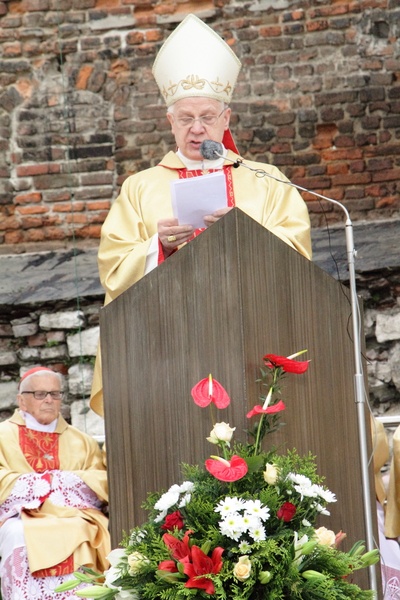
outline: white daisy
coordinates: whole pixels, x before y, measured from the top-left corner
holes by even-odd
[[[232,498],[227,496],[224,500],[221,500],[214,510],[215,512],[219,512],[222,516],[229,515],[238,511],[242,509],[244,504],[244,500],[236,497]]]
[[[245,509],[247,514],[251,514],[256,516],[262,520],[268,520],[270,513],[270,509],[262,504],[259,500],[250,500],[246,502]]]
[[[262,541],[266,539],[266,533],[265,529],[261,523],[258,527],[253,528],[249,530],[249,534],[252,539],[257,542]]]
[[[219,523],[219,527],[222,534],[236,541],[239,540],[244,531],[243,526],[240,515],[237,513],[233,513],[228,516]]]
[[[332,503],[337,501],[335,494],[333,493],[329,490],[318,485],[314,486],[317,492],[318,496],[319,496],[327,502]]]

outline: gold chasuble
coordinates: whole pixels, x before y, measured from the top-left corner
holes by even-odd
[[[107,304],[144,276],[147,258],[153,239],[157,234],[157,224],[160,219],[174,217],[172,208],[170,186],[172,180],[200,175],[205,171],[189,171],[174,151],[165,155],[160,164],[130,176],[123,183],[120,194],[113,204],[103,225],[98,257],[100,280],[106,292],[105,304]],[[300,253],[310,260],[312,251],[311,247],[310,222],[307,207],[297,190],[291,186],[280,183],[268,177],[257,176],[255,172],[244,167],[234,168],[233,163],[241,157],[229,149],[227,159],[223,165],[228,189],[227,206],[237,207]],[[101,367],[101,354],[99,350],[96,360],[92,386],[91,407],[95,412],[103,416],[103,409]],[[253,169],[261,170],[281,179],[289,181],[275,166],[246,160],[246,164]]]

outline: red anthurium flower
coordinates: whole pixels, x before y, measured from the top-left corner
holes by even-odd
[[[158,570],[160,570],[169,572],[174,573],[178,572],[177,565],[176,567],[176,562],[172,560],[167,560],[160,562],[158,566]]]
[[[290,522],[295,515],[297,510],[296,506],[289,502],[286,502],[282,504],[282,506],[278,509],[277,513],[277,517],[283,521],[286,522]]]
[[[183,529],[184,525],[184,522],[183,517],[179,510],[176,511],[166,516],[164,523],[161,528],[162,529],[167,531],[171,531],[175,528],[179,530]]]
[[[173,558],[177,560],[180,560],[187,556],[190,556],[191,550],[189,544],[189,534],[193,532],[189,530],[185,534],[183,540],[180,540],[171,534],[167,533],[162,536],[164,542],[170,551]]]
[[[237,481],[245,476],[248,470],[248,465],[244,459],[236,455],[235,455],[228,461],[219,457],[208,459],[205,462],[206,469],[217,479],[222,481],[229,482]]]
[[[218,409],[223,409],[228,407],[230,403],[230,399],[226,391],[221,384],[210,376],[201,380],[192,388],[191,392],[194,402],[201,407],[207,407],[212,401]]]
[[[255,406],[252,410],[247,413],[247,418],[251,418],[253,416],[257,414],[274,414],[286,409],[284,402],[281,400],[275,404],[271,406],[269,406],[265,409],[261,406],[259,405]]]
[[[202,589],[207,593],[211,595],[215,593],[215,588],[211,579],[202,576],[209,574],[216,574],[221,571],[223,564],[221,557],[224,550],[221,546],[214,549],[211,557],[207,556],[198,546],[194,545],[191,549],[192,562],[184,561],[184,572],[189,578],[185,585],[188,588],[193,588]]]
[[[266,366],[270,368],[281,367],[284,371],[288,373],[301,374],[307,371],[309,365],[309,361],[298,361],[291,358],[286,357],[273,354],[266,354],[263,358]]]

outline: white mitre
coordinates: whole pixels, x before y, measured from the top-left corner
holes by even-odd
[[[196,96],[212,98],[230,104],[234,87],[242,64],[230,47],[220,36],[201,20],[193,14],[189,14],[178,26],[167,39],[161,48],[155,60],[152,71],[157,84],[168,107],[180,99]]]

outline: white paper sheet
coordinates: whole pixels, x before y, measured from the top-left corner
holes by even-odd
[[[223,208],[227,206],[227,196],[225,175],[223,171],[216,171],[216,172],[201,176],[171,181],[171,196],[174,215],[178,220],[180,224],[184,224],[191,225],[195,228],[201,228],[205,226],[204,221],[204,216],[212,214],[216,210]]]

